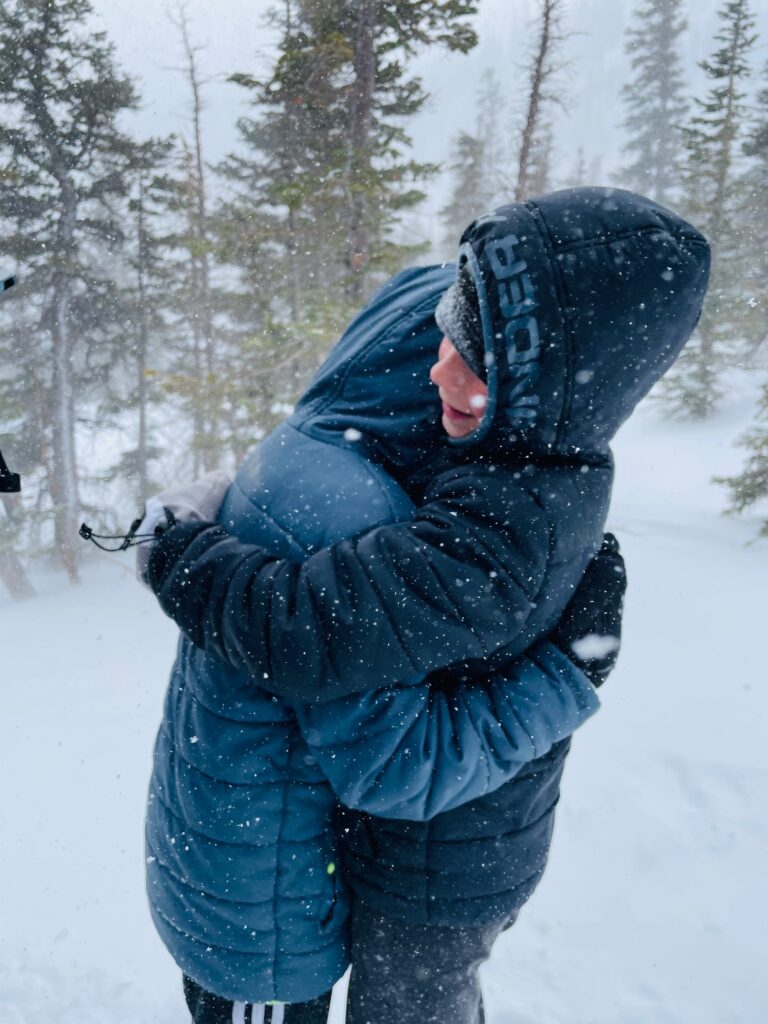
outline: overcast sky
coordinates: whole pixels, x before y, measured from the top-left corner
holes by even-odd
[[[598,183],[607,183],[621,156],[621,86],[625,80],[624,31],[636,0],[570,0],[568,25],[576,34],[568,46],[574,64],[568,80],[569,108],[557,121],[556,171],[563,177],[573,168],[580,145]],[[467,57],[434,50],[414,63],[432,97],[428,107],[411,126],[418,158],[439,161],[447,159],[452,138],[458,130],[473,128],[475,98],[483,71],[491,66],[497,73],[508,102],[524,102],[525,83],[521,68],[531,36],[531,24],[538,6],[535,0],[482,0],[476,24],[481,44]],[[214,163],[236,144],[235,120],[243,110],[241,91],[224,80],[233,71],[263,71],[269,66],[272,38],[262,20],[271,0],[187,0],[192,37],[204,48],[198,59],[208,79],[204,128],[207,159]],[[144,104],[135,128],[148,135],[183,129],[188,106],[184,82],[178,71],[182,58],[177,31],[166,12],[174,7],[159,0],[93,0],[99,22],[116,44],[122,66],[139,81]],[[717,23],[715,13],[723,0],[690,0],[686,55],[690,80],[701,82],[696,62],[709,53]],[[753,0],[762,36],[757,55],[758,67],[768,63],[768,0]],[[442,186],[436,184],[430,207],[435,210],[443,200]]]

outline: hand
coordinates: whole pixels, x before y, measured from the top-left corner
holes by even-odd
[[[145,515],[136,532],[140,535],[156,534],[173,522],[215,522],[232,479],[223,471],[214,471],[191,483],[166,490],[147,500]],[[136,573],[141,582],[146,582],[146,574],[153,543],[145,542],[136,546]]]
[[[602,684],[615,666],[621,641],[622,616],[626,582],[625,564],[616,539],[612,534],[605,534],[601,548],[589,564],[581,581],[549,639],[585,673],[596,687]]]

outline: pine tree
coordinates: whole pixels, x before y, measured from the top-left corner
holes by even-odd
[[[529,164],[528,177],[528,187],[532,196],[543,195],[552,189],[552,169],[554,150],[554,129],[551,121],[543,121],[536,135]]]
[[[318,39],[306,5],[286,0],[281,10],[272,11],[271,21],[280,34],[278,57],[271,76],[263,81],[243,73],[232,76],[234,82],[248,91],[252,113],[238,121],[240,148],[216,169],[233,188],[230,197],[220,205],[214,217],[219,256],[238,270],[240,287],[227,300],[232,342],[239,371],[232,383],[231,447],[237,457],[275,423],[306,382],[329,338],[338,330],[350,311],[343,298],[343,256],[345,245],[342,143],[345,113],[342,87],[350,56],[331,39]]]
[[[347,296],[357,304],[366,292],[368,272],[379,264],[389,271],[406,254],[388,240],[388,230],[399,212],[417,204],[425,197],[417,186],[436,174],[439,167],[404,158],[411,141],[402,124],[419,112],[428,98],[418,77],[406,74],[403,60],[414,57],[418,51],[438,44],[451,51],[466,53],[477,43],[477,36],[465,19],[477,12],[477,0],[344,0],[348,16],[349,43],[353,46],[353,75],[348,96],[346,135],[347,168],[345,187],[348,218],[345,262],[348,274]]]
[[[627,30],[625,51],[629,59],[632,77],[622,90],[626,114],[623,125],[627,135],[625,150],[628,160],[619,177],[619,184],[648,196],[665,205],[672,205],[680,195],[684,152],[682,128],[689,110],[689,102],[685,95],[679,40],[688,27],[684,12],[684,0],[641,0],[634,12],[634,24]]]
[[[3,511],[0,515],[0,577],[14,599],[22,599],[34,596],[35,590],[28,576],[18,551],[23,527],[23,515],[20,497],[18,494],[5,494],[0,494],[0,505]]]
[[[0,577],[14,600],[33,596],[35,591],[28,577],[20,555],[24,525],[24,511],[19,493],[0,493]],[[0,418],[12,429],[7,433],[0,426],[0,451],[11,466],[18,467],[19,434],[17,425],[22,422],[22,408],[19,398],[16,379],[13,375],[7,376],[5,372],[0,372]],[[24,340],[14,316],[13,302],[17,295],[2,293],[1,300],[3,304],[10,302],[11,307],[5,307],[4,312],[9,318],[9,334],[14,340],[14,348],[20,351]],[[0,174],[0,188],[5,176]]]
[[[739,513],[758,502],[768,500],[768,383],[763,388],[754,425],[742,438],[740,444],[750,452],[745,465],[741,473],[733,477],[718,477],[714,480],[728,487],[730,494],[730,511]],[[768,537],[768,516],[763,523],[761,534]]]
[[[474,133],[461,132],[453,140],[451,157],[448,166],[452,184],[449,200],[439,213],[444,226],[443,249],[453,258],[462,231],[475,219],[510,198],[511,186],[508,165],[505,159],[505,141],[500,127],[505,105],[500,82],[493,69],[486,69],[478,92],[476,126]]]
[[[178,243],[173,232],[174,217],[179,205],[180,185],[172,176],[169,160],[174,144],[174,139],[148,141],[139,146],[134,164],[126,221],[126,244],[123,254],[125,280],[122,297],[125,339],[121,354],[121,363],[127,370],[120,397],[113,400],[118,411],[136,411],[135,446],[124,449],[109,479],[120,479],[131,485],[136,509],[142,509],[149,496],[161,487],[152,477],[151,464],[161,453],[152,440],[151,409],[161,401],[157,383],[169,366],[169,355],[175,335],[172,302],[174,259]]]
[[[665,378],[661,394],[675,413],[702,419],[713,411],[722,395],[722,371],[737,361],[738,308],[740,303],[742,246],[738,213],[745,200],[736,162],[739,139],[745,129],[747,115],[745,85],[750,76],[749,55],[757,38],[748,0],[727,0],[719,12],[721,27],[715,38],[720,45],[701,66],[712,86],[704,99],[695,98],[696,113],[685,131],[687,156],[683,181],[686,211],[694,224],[706,235],[712,247],[713,259],[711,283],[699,326],[670,375]]]
[[[440,216],[444,226],[443,249],[448,258],[454,258],[460,237],[464,229],[475,219],[487,211],[482,195],[485,176],[484,146],[480,136],[460,133],[454,141],[451,159],[448,165],[448,170],[451,176],[452,186],[448,202],[440,211]]]
[[[744,145],[744,151],[750,162],[744,176],[747,205],[742,211],[743,237],[745,256],[743,326],[753,357],[768,340],[768,65],[765,71],[766,86],[759,91],[757,117]],[[730,511],[739,512],[768,498],[768,384],[764,384],[754,423],[739,442],[749,453],[743,471],[733,477],[717,479],[730,489]],[[768,516],[762,527],[762,534],[768,537]]]
[[[220,166],[219,170],[232,184],[236,193],[224,209],[224,235],[235,263],[242,268],[254,306],[251,325],[255,330],[271,311],[283,312],[292,324],[305,319],[306,305],[315,289],[329,293],[337,289],[345,244],[345,215],[342,177],[346,164],[342,140],[346,118],[343,84],[349,74],[350,47],[342,48],[340,32],[333,36],[329,12],[313,10],[319,5],[285,0],[282,11],[273,11],[271,21],[281,34],[277,58],[271,77],[262,81],[244,73],[233,75],[231,80],[248,91],[253,115],[239,120],[240,149]]]
[[[739,201],[738,220],[740,231],[740,248],[742,256],[739,267],[742,285],[739,322],[746,341],[746,360],[751,360],[768,341],[768,63],[764,71],[764,86],[758,91],[754,121],[742,147],[749,164],[740,180],[738,191]]]
[[[0,249],[20,266],[26,339],[21,351],[12,350],[14,372],[28,444],[23,461],[41,466],[40,486],[50,502],[56,548],[71,579],[77,580],[80,543],[77,532],[81,503],[75,410],[110,369],[109,341],[117,339],[115,312],[119,305],[115,284],[104,268],[106,254],[120,242],[120,222],[109,206],[122,198],[127,190],[126,172],[133,148],[116,124],[121,113],[137,106],[133,84],[116,68],[112,48],[103,34],[83,26],[92,9],[87,0],[5,0],[0,9],[0,158],[7,170],[0,198]],[[6,347],[14,341],[12,333],[4,336]]]
[[[589,184],[586,159],[583,147],[579,145],[574,162],[570,171],[564,182],[564,187],[569,188],[583,187]]]
[[[275,16],[282,37],[272,78],[263,82],[242,74],[234,79],[251,93],[255,116],[239,123],[245,152],[227,164],[226,173],[248,186],[248,205],[268,231],[263,248],[279,264],[285,254],[288,308],[293,322],[301,319],[314,287],[325,290],[325,298],[355,307],[382,272],[390,272],[413,253],[412,247],[395,244],[391,232],[402,212],[415,206],[425,196],[419,186],[436,172],[436,166],[411,160],[406,125],[428,99],[418,78],[407,73],[404,61],[428,46],[439,45],[465,53],[477,40],[466,19],[477,10],[476,0],[305,0],[287,1]]]
[[[511,200],[514,184],[514,169],[509,157],[509,137],[503,126],[508,114],[509,104],[498,74],[490,68],[483,73],[477,99],[477,133],[484,150],[484,175],[480,185],[479,198],[483,213]]]

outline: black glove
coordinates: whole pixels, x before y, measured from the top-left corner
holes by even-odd
[[[626,570],[617,539],[611,534],[605,534],[602,546],[590,563],[556,627],[548,638],[553,643],[590,678],[594,686],[599,687],[614,668],[620,647],[623,605],[626,586]]]

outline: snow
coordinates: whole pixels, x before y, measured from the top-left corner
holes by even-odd
[[[583,660],[598,659],[604,658],[619,648],[620,644],[618,637],[596,634],[588,634],[573,642],[570,646],[576,657]]]
[[[758,519],[722,518],[724,492],[709,479],[738,469],[743,458],[732,442],[743,430],[751,403],[737,390],[721,416],[706,425],[668,424],[645,404],[616,443],[617,485],[610,521],[622,544],[630,575],[623,648],[618,669],[602,690],[603,710],[577,736],[567,770],[551,860],[543,883],[514,928],[501,939],[483,976],[490,1024],[748,1024],[764,1018],[768,995],[763,949],[768,896],[764,867],[768,822],[762,812],[768,781],[764,750],[768,701],[762,652],[768,543],[755,540]],[[89,564],[83,585],[72,589],[58,576],[40,577],[38,599],[19,605],[0,595],[0,636],[4,658],[4,725],[1,753],[3,840],[0,844],[0,1020],[5,1024],[91,1024],[173,1024],[186,1020],[177,972],[151,927],[143,891],[142,818],[152,745],[175,643],[175,629],[136,580],[127,556],[98,556]]]

